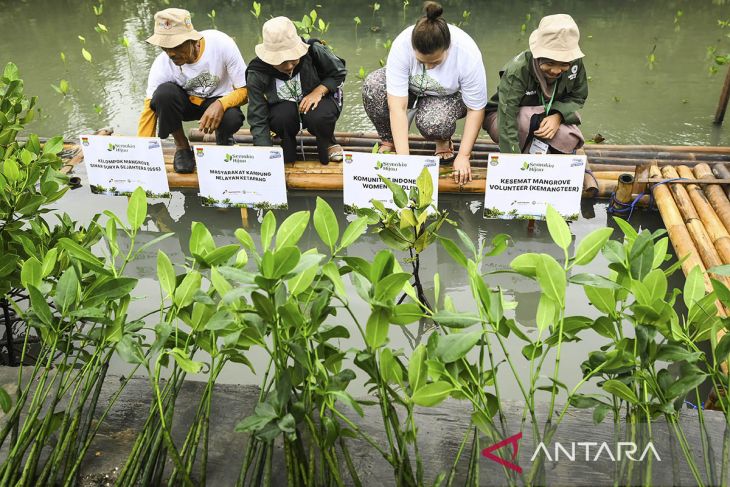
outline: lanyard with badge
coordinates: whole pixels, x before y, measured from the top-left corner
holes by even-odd
[[[541,140],[536,137],[533,137],[531,145],[529,151],[530,154],[548,154],[549,145],[545,142]],[[553,91],[549,101],[546,105],[542,91],[540,87],[538,87],[538,92],[540,99],[541,103],[544,108],[546,117],[548,116],[553,103],[557,86],[557,80],[556,80],[553,87]]]

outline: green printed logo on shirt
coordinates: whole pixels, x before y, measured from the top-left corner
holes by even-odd
[[[442,86],[438,81],[424,72],[416,75],[409,76],[409,87],[411,92],[418,96],[429,95],[444,96],[449,94],[447,89]]]
[[[187,81],[183,87],[186,92],[191,95],[203,98],[207,98],[219,84],[221,80],[221,78],[207,71],[201,73]]]

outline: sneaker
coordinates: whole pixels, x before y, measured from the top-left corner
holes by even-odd
[[[186,174],[193,173],[195,169],[195,160],[194,155],[192,149],[178,149],[175,153],[173,161],[173,165],[175,173]]]

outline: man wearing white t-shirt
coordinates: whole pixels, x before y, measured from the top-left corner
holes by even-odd
[[[174,158],[174,170],[179,173],[192,173],[195,168],[195,159],[182,125],[183,121],[200,120],[199,128],[206,133],[215,133],[217,145],[233,145],[233,135],[242,126],[244,119],[240,106],[248,100],[245,75],[246,65],[233,39],[218,30],[195,31],[192,25],[190,13],[183,9],[171,8],[156,13],[154,35],[146,40],[151,44],[161,47],[164,51],[155,59],[149,74],[144,109],[139,121],[138,136],[154,136],[156,125],[160,139],[173,135],[177,149]]]

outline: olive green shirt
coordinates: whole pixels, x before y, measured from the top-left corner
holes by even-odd
[[[532,70],[533,55],[529,50],[519,54],[507,63],[500,73],[500,80],[497,91],[487,104],[486,112],[496,111],[499,134],[499,148],[502,153],[520,153],[517,118],[521,106],[543,106],[539,92],[540,88],[538,80]],[[560,113],[565,124],[580,124],[580,118],[576,112],[583,107],[588,94],[587,76],[582,59],[571,62],[571,67],[557,79],[554,98],[549,114]],[[549,99],[544,99],[547,104]]]

